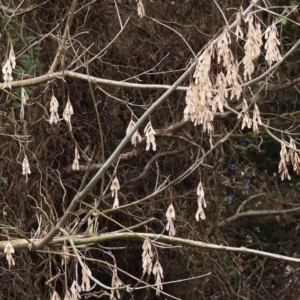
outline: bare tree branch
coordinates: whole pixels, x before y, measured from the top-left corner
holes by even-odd
[[[141,240],[141,237],[178,246],[179,245],[199,249],[204,249],[234,253],[245,254],[269,258],[281,261],[300,263],[300,258],[296,258],[267,252],[258,250],[251,249],[244,247],[236,248],[238,247],[232,247],[207,243],[186,239],[168,236],[159,234],[142,233],[136,232],[138,233],[110,233],[98,236],[86,238],[82,236],[71,236],[72,242],[76,245],[84,245],[101,243],[116,240]],[[16,250],[26,249],[32,246],[35,250],[41,242],[41,240],[32,240],[32,245],[27,240],[23,239],[18,239],[12,240],[10,242]],[[61,246],[69,239],[65,237],[59,237],[48,243],[48,246],[54,246],[56,247]],[[0,250],[3,251],[7,243],[5,240],[0,243]]]

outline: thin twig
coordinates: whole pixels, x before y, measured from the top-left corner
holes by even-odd
[[[118,8],[116,1],[114,0],[115,5],[118,17],[121,29],[123,29],[123,25],[122,22]]]

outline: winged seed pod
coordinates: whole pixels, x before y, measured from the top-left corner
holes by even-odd
[[[287,168],[286,163],[289,162],[290,158],[286,148],[285,141],[282,140],[281,142],[281,146],[280,157],[281,158],[279,164],[278,169],[279,175],[281,172],[281,179],[282,181],[286,178],[290,180],[291,180],[291,176],[290,176]]]
[[[295,152],[294,157],[293,168],[296,173],[299,174],[300,168],[300,158],[297,152],[296,154]]]
[[[201,55],[198,60],[196,68],[193,76],[195,84],[191,83],[187,91],[185,100],[186,102],[186,106],[184,112],[184,118],[186,121],[189,120],[194,123],[194,127],[200,124],[203,124],[206,110],[208,110],[208,105],[212,105],[212,84],[210,76],[211,60],[211,51],[205,50]]]
[[[145,10],[143,5],[142,0],[136,0],[137,2],[137,9],[138,15],[141,19],[142,18],[145,16]]]
[[[212,112],[215,113],[217,112],[217,108],[222,114],[224,112],[224,108],[223,110],[224,105],[228,105],[227,104],[226,98],[228,97],[228,92],[226,88],[227,84],[225,76],[223,72],[220,72],[217,76],[216,80],[216,84],[217,92],[212,102]]]
[[[31,172],[28,159],[25,153],[24,158],[22,164],[22,174],[26,176],[26,180],[25,182],[29,181],[28,180],[28,175],[32,173]]]
[[[244,82],[239,74],[238,67],[238,62],[235,60],[236,61],[232,62],[227,71],[226,78],[227,84],[232,87],[230,99],[231,101],[235,96],[237,100],[240,98],[243,90],[241,86],[241,84]]]
[[[257,105],[255,103],[253,113],[253,131],[257,133],[259,132],[258,126],[259,125],[257,124],[262,125],[262,122],[260,117],[260,113]]]
[[[279,61],[282,57],[279,51],[278,45],[279,46],[280,45],[280,41],[278,39],[278,32],[276,27],[273,23],[273,25],[269,26],[265,32],[264,36],[266,40],[265,46],[266,52],[266,56],[265,58],[269,66],[271,66],[273,62]]]
[[[110,188],[112,193],[112,197],[114,197],[113,209],[114,208],[120,207],[119,206],[118,192],[120,189],[120,185],[117,177],[116,174],[114,179],[115,180],[113,180]]]
[[[10,60],[8,59],[3,66],[2,70],[3,76],[4,81],[3,86],[5,88],[7,87],[11,89],[11,82],[13,81],[12,72],[12,68],[10,62]]]
[[[248,14],[245,19],[245,21],[248,25],[248,29],[246,41],[244,47],[245,52],[245,56],[243,60],[244,68],[244,77],[246,81],[248,76],[249,80],[251,80],[251,77],[254,72],[255,67],[253,61],[254,61],[260,56],[261,52],[261,46],[263,45],[261,27],[260,23],[258,22],[255,23],[254,20],[253,14]]]
[[[81,288],[77,282],[78,281],[74,280],[72,286],[71,285],[71,290],[72,296],[71,294],[72,299],[71,297],[72,300],[75,299],[73,300],[79,299],[81,298],[80,294],[81,290]]]
[[[70,99],[68,99],[65,109],[63,113],[63,117],[69,126],[70,131],[72,131],[71,118],[71,117],[74,113],[73,108],[71,104]]]
[[[115,193],[120,189],[120,185],[117,177],[115,174],[114,180],[113,180],[110,188],[112,192],[112,197],[114,197]]]
[[[64,300],[77,300],[77,298],[73,298],[68,290],[65,295]]]
[[[60,296],[59,295],[55,290],[51,298],[51,300],[61,300]]]
[[[242,14],[243,10],[241,6],[236,16],[236,29],[235,33],[237,41],[240,39],[242,40],[244,36],[243,32],[240,26],[241,26],[242,20]]]
[[[238,67],[238,63],[234,57],[230,47],[231,43],[231,39],[230,34],[228,28],[225,28],[221,37],[214,49],[217,54],[218,64],[222,63],[224,68],[226,69],[226,76],[221,72],[219,77],[217,77],[216,84],[220,100],[224,104],[219,104],[219,108],[222,113],[223,105],[227,105],[225,98],[229,97],[226,87],[231,86],[232,87],[230,100],[231,98],[232,100],[235,96],[238,100],[240,98],[242,91],[241,82],[242,84],[242,79],[239,74]]]
[[[166,230],[169,231],[169,235],[171,236],[175,236],[176,232],[173,221],[175,220],[175,212],[174,207],[171,203],[167,210],[166,215],[168,221],[166,226]]]
[[[290,142],[289,144],[293,149],[292,149],[289,149],[288,155],[291,162],[294,163],[294,154],[297,153],[293,150],[294,149],[298,149],[297,148],[295,141],[291,136],[290,138]]]
[[[131,142],[134,147],[136,147],[137,143],[140,143],[142,140],[142,138],[138,131],[138,130],[132,135],[131,140]],[[129,133],[135,125],[136,123],[132,120],[131,120],[126,130],[126,135],[130,134]]]
[[[159,262],[158,260],[157,260],[153,268],[153,273],[155,277],[155,284],[157,288],[156,295],[159,296],[160,294],[160,290],[163,290],[162,282],[163,276],[163,271],[162,267]]]
[[[299,174],[300,168],[300,159],[299,155],[296,151],[292,150],[295,149],[297,149],[297,147],[294,139],[290,137],[290,145],[293,149],[291,149],[289,149],[289,156],[290,160],[293,165],[293,168],[296,173]]]
[[[9,87],[7,88],[11,88],[11,83],[13,80],[12,74],[12,70],[16,67],[16,59],[13,48],[13,46],[11,43],[9,56],[8,58],[4,64],[2,70],[4,82],[4,88]]]
[[[248,106],[247,102],[244,97],[243,102],[243,108],[241,112],[240,113],[239,112],[238,119],[242,117],[243,115],[242,130],[243,130],[246,125],[249,128],[253,127],[252,126],[252,121],[249,115],[248,110]]]
[[[149,121],[144,130],[144,131],[146,138],[146,142],[147,146],[146,147],[146,151],[148,151],[152,144],[152,150],[155,151],[156,151],[156,147],[155,136],[156,133],[153,128],[151,124],[151,121]]]
[[[53,94],[50,101],[50,121],[49,119],[50,124],[55,123],[56,125],[59,120],[58,109],[59,104],[55,96]]]
[[[5,248],[4,247],[4,252],[6,255],[6,260],[8,261],[9,269],[10,267],[15,265],[15,262],[12,255],[15,251],[11,243],[9,242],[7,242]]]
[[[16,64],[16,59],[15,54],[13,49],[13,45],[11,44],[9,56],[9,60],[11,64],[13,70],[14,68],[15,70]]]
[[[212,136],[214,129],[213,123],[214,117],[214,113],[212,112],[208,109],[206,109],[205,112],[203,122],[203,131],[205,132],[207,129],[207,133],[211,135],[209,136]]]
[[[74,160],[72,166],[72,170],[77,170],[78,172],[79,168],[79,161],[80,157],[77,146],[75,146],[75,155]]]
[[[234,57],[232,53],[230,45],[231,45],[231,40],[230,33],[227,27],[225,27],[221,36],[216,45],[217,59],[218,64],[220,64],[222,61],[223,67],[227,70],[231,63],[234,61]]]
[[[198,209],[195,216],[195,217],[198,222],[201,218],[201,220],[205,220],[206,218],[203,208],[206,208],[205,194],[204,191],[201,181],[200,181],[197,188],[197,192],[198,200],[197,198]]]
[[[147,237],[144,241],[142,248],[143,250],[142,256],[142,260],[143,276],[146,272],[150,275],[152,271],[152,259],[154,255],[152,248],[152,245],[149,239]]]

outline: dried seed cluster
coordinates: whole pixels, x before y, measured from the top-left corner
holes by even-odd
[[[176,232],[173,221],[175,220],[175,210],[173,204],[170,204],[170,205],[167,210],[166,214],[167,220],[168,221],[166,226],[166,230],[169,231],[169,235],[171,236],[175,236]]]
[[[241,84],[244,82],[239,74],[238,63],[231,50],[231,34],[228,28],[224,29],[216,44],[211,49],[207,48],[198,58],[197,65],[193,76],[194,82],[191,83],[187,91],[186,98],[186,107],[184,111],[184,119],[192,121],[196,125],[203,124],[203,131],[207,131],[210,136],[210,143],[212,146],[212,135],[214,130],[213,121],[217,110],[224,113],[224,107],[228,106],[227,100],[235,98],[239,100],[243,91]],[[242,8],[236,15],[236,28],[235,32],[236,40],[242,39],[244,35],[241,24],[244,19],[247,29],[246,40],[244,46],[245,55],[242,61],[244,68],[244,79],[250,81],[255,70],[255,62],[261,54],[261,48],[263,45],[261,25],[254,13],[250,13],[243,19]],[[283,58],[282,57],[278,48],[280,44],[276,27],[273,23],[267,29],[264,35],[266,40],[265,46],[266,54],[265,58],[269,65]],[[242,129],[246,126],[250,129],[253,125],[253,132],[258,132],[258,125],[262,124],[259,111],[258,106],[254,104],[253,117],[252,121],[249,116],[247,100],[243,99],[243,118]],[[211,72],[212,59],[215,59],[220,69],[213,82]],[[231,88],[230,97],[228,88]],[[242,116],[240,113],[239,118]]]
[[[137,4],[137,9],[138,15],[141,19],[142,18],[145,16],[145,11],[142,0],[136,0]]]
[[[16,65],[16,59],[13,48],[12,43],[10,46],[10,50],[8,58],[5,62],[2,69],[3,77],[4,81],[3,85],[5,89],[7,87],[11,89],[11,83],[13,80],[12,74],[12,70],[15,69]]]
[[[116,174],[113,180],[110,188],[112,193],[112,197],[114,198],[113,208],[115,208],[119,207],[118,191],[120,190],[120,185],[117,177]]]
[[[143,250],[142,256],[142,260],[143,274],[147,273],[146,272],[150,275],[152,271],[152,261],[154,254],[152,249],[152,245],[149,239],[147,237],[144,241],[142,248]]]
[[[22,174],[26,176],[26,183],[28,180],[28,175],[32,173],[31,172],[29,162],[27,157],[25,153],[24,156],[24,158],[22,164]]]
[[[55,290],[52,295],[51,300],[61,300],[60,296],[59,295]]]
[[[272,63],[278,61],[282,59],[282,57],[279,51],[278,45],[279,46],[280,45],[280,41],[278,39],[278,33],[277,29],[275,25],[271,25],[273,26],[269,26],[265,32],[265,34],[264,36],[266,40],[265,46],[266,52],[266,56],[265,58],[268,63],[268,65],[272,65]]]
[[[245,54],[243,61],[242,61],[244,65],[244,79],[247,80],[247,77],[250,81],[255,69],[254,61],[260,56],[261,52],[261,48],[263,44],[262,37],[261,26],[259,22],[255,22],[253,14],[248,14],[245,19],[245,23],[247,23],[248,27],[248,29],[246,41],[244,46]]]
[[[72,170],[79,170],[79,161],[80,157],[77,146],[75,146],[75,151],[74,160],[72,166]]]
[[[197,188],[197,192],[198,200],[197,198],[198,209],[195,216],[195,217],[198,222],[201,218],[201,220],[205,220],[206,218],[203,207],[204,208],[206,208],[205,194],[204,191],[201,181],[200,181]]]
[[[156,151],[156,147],[155,136],[156,132],[154,130],[152,126],[151,121],[149,121],[144,130],[145,135],[146,139],[146,151],[148,151],[151,147],[152,144],[152,150],[155,151]]]
[[[50,121],[49,119],[50,124],[53,124],[54,122],[56,125],[59,120],[58,110],[59,104],[55,96],[53,94],[50,101]]]
[[[71,117],[74,113],[73,108],[71,104],[70,99],[68,99],[65,109],[63,113],[63,117],[69,126],[70,131],[72,131],[71,118]]]
[[[285,142],[287,141],[282,140],[281,143],[280,160],[279,164],[278,169],[279,174],[281,174],[281,180],[283,180],[286,178],[290,180],[291,180],[291,175],[290,177],[288,170],[287,165],[289,162],[293,165],[293,169],[298,175],[300,171],[300,161],[299,154],[294,150],[298,150],[294,139],[290,137],[290,143]],[[287,145],[291,146],[290,147],[289,150],[287,150]]]
[[[15,251],[11,243],[9,242],[7,242],[5,248],[4,247],[4,252],[6,255],[6,260],[8,261],[9,269],[10,267],[15,265],[15,262],[12,255]]]
[[[157,260],[153,268],[153,273],[155,277],[155,284],[157,289],[156,294],[158,297],[160,294],[160,290],[163,290],[162,282],[163,278],[163,269],[161,265],[158,260]]]
[[[142,256],[143,270],[143,276],[146,272],[150,276],[152,272],[155,277],[155,284],[157,289],[156,294],[158,297],[160,294],[160,290],[164,289],[163,288],[162,285],[163,273],[163,269],[158,259],[154,265],[154,267],[152,262],[154,255],[151,242],[147,237],[144,241],[142,248],[143,250]]]
[[[138,131],[135,131],[131,138],[131,142],[134,147],[136,147],[137,143],[140,143],[142,140],[142,138]],[[128,126],[126,130],[126,135],[128,135],[131,131],[135,125],[136,124],[131,118],[131,121],[130,121]]]

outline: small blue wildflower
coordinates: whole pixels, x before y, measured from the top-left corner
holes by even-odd
[[[249,193],[250,185],[246,185],[244,190],[242,192],[243,195],[248,195]]]
[[[247,178],[251,178],[252,176],[252,174],[250,173],[244,173],[244,177]]]
[[[236,164],[233,163],[229,164],[229,166],[230,168],[235,169],[236,168]]]
[[[242,146],[247,146],[248,143],[247,140],[242,140],[241,143]]]
[[[233,197],[233,194],[230,192],[227,196],[227,200],[228,204],[232,204],[231,203]]]

